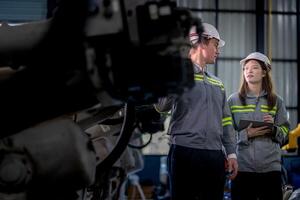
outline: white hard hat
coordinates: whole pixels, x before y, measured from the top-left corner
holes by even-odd
[[[202,34],[202,35],[207,37],[210,38],[214,38],[218,40],[219,40],[219,47],[223,47],[225,45],[225,41],[221,39],[219,34],[216,28],[213,25],[206,23],[201,24],[203,25],[204,31]]]
[[[192,45],[194,45],[198,43],[199,41],[199,34],[198,34],[196,26],[192,26],[190,29],[189,34],[189,38]]]
[[[210,24],[206,23],[202,23],[204,29],[204,33],[203,31],[202,36],[204,36],[210,39],[213,38],[217,39],[219,42],[219,47],[223,47],[225,45],[225,41],[223,41],[220,37],[218,32],[215,27]],[[193,46],[199,42],[199,33],[198,35],[196,26],[192,26],[189,33],[190,41]]]
[[[252,59],[262,61],[269,70],[271,69],[271,65],[270,61],[267,56],[266,56],[263,54],[259,52],[255,52],[251,53],[245,58],[240,61],[241,66],[244,66],[247,60],[251,60]]]

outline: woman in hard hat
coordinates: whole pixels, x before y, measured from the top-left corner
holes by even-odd
[[[156,109],[161,112],[172,110],[172,115],[168,131],[171,136],[170,139],[171,146],[168,156],[168,170],[170,179],[171,197],[172,200],[223,200],[225,177],[225,160],[228,159],[228,169],[232,171],[231,178],[235,178],[237,171],[237,164],[235,152],[236,142],[230,113],[226,98],[224,87],[220,79],[219,79],[207,71],[206,65],[214,63],[219,53],[219,49],[225,42],[221,40],[218,32],[215,27],[207,23],[203,23],[204,32],[200,34],[195,25],[190,29],[190,39],[192,47],[190,51],[190,58],[194,65],[194,72],[195,86],[190,90],[185,92],[180,96],[164,98],[159,101],[156,105]],[[223,146],[226,150],[226,155],[224,155]]]
[[[273,85],[271,77],[271,65],[269,60],[263,53],[255,52],[250,54],[244,59],[240,61],[242,68],[242,79],[239,91],[231,95],[228,100],[233,119],[234,126],[238,133],[237,154],[239,169],[238,175],[232,182],[232,200],[282,200],[281,167],[281,151],[280,146],[285,144],[289,130],[289,123],[287,117],[287,113],[283,99],[274,93]],[[240,131],[239,127],[241,120],[249,120],[249,125]],[[264,122],[265,124],[256,126],[256,121]]]

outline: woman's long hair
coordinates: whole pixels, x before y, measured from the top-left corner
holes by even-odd
[[[263,77],[262,84],[262,90],[265,90],[267,94],[267,102],[269,109],[272,109],[276,104],[276,95],[274,91],[273,82],[272,77],[270,72],[271,70],[267,68],[265,64],[261,61],[260,60],[256,60],[259,64],[261,67],[266,73],[265,77]],[[248,85],[244,77],[243,71],[242,71],[241,78],[241,84],[239,90],[239,97],[243,105],[246,105],[246,101],[247,91],[249,90]],[[251,60],[247,60],[244,65],[249,61]],[[244,66],[243,68],[242,70],[244,70]]]

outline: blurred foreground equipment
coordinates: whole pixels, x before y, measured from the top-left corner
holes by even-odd
[[[117,190],[128,173],[141,168],[139,152],[127,150],[127,145],[130,141],[130,147],[139,146],[132,141],[138,138],[131,136],[145,132],[154,133],[162,129],[163,119],[155,115],[151,106],[158,98],[171,94],[180,94],[194,85],[192,65],[188,58],[189,43],[187,37],[189,27],[195,23],[202,30],[201,23],[194,21],[187,10],[176,7],[175,2],[167,0],[156,1],[118,0],[76,0],[61,0],[52,17],[48,20],[12,26],[5,24],[0,25],[0,66],[5,67],[4,76],[0,76],[0,192],[0,198],[58,200],[89,199],[111,199],[112,184]],[[116,177],[120,183],[113,182],[111,177]],[[103,127],[109,128],[106,133]],[[116,192],[114,198],[119,197]]]

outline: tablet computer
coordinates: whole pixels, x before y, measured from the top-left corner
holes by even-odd
[[[273,128],[274,124],[272,123],[265,122],[261,121],[249,120],[242,120],[244,119],[240,120],[238,128],[238,131],[240,131],[246,128],[251,124],[249,123],[252,123],[252,127],[255,128],[263,126],[266,126],[270,128]]]

